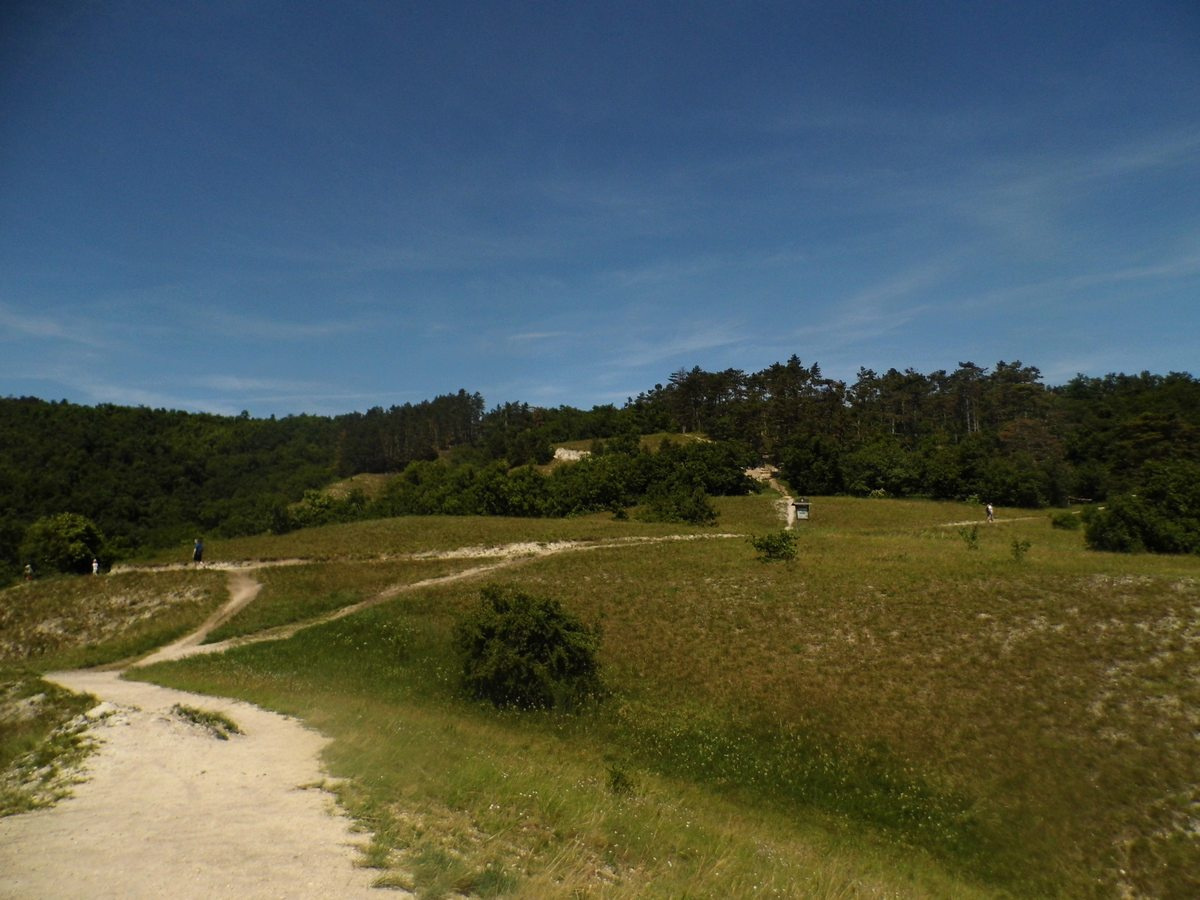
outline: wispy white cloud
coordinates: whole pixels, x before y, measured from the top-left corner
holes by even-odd
[[[1185,251],[1179,254],[1153,262],[1109,268],[1064,279],[1063,286],[1072,289],[1077,289],[1108,284],[1149,282],[1185,278],[1192,278],[1200,274],[1200,249]],[[1200,248],[1200,239],[1196,244]]]
[[[538,343],[567,338],[572,336],[569,332],[561,331],[532,331],[526,332],[513,333],[507,336],[507,341],[518,344],[525,344]]]
[[[206,324],[215,331],[229,337],[276,341],[302,341],[326,338],[369,331],[374,326],[369,322],[357,318],[319,319],[310,321],[288,320],[246,315],[218,309],[212,309],[202,314]]]
[[[106,342],[96,334],[90,323],[78,319],[68,323],[63,317],[31,314],[14,308],[8,304],[0,303],[0,340],[7,341],[35,339],[33,340],[64,341],[91,347],[106,347]]]
[[[937,304],[926,295],[943,285],[958,267],[950,258],[933,261],[904,270],[891,277],[866,286],[836,302],[832,307],[833,312],[823,320],[796,328],[793,334],[809,343],[828,348],[863,343],[900,331],[936,309]]]
[[[951,261],[935,260],[905,270],[890,278],[864,288],[844,298],[839,304],[844,308],[869,314],[897,301],[906,300],[912,296],[943,283],[956,268]]]
[[[1069,161],[1060,177],[1080,182],[1096,179],[1122,178],[1132,174],[1184,165],[1200,165],[1200,131],[1193,130],[1144,136],[1132,141],[1107,147]]]
[[[864,345],[879,338],[903,332],[908,326],[937,309],[934,304],[919,304],[891,310],[861,308],[841,311],[819,323],[799,327],[792,333],[796,338],[804,340],[807,344],[825,348],[842,347],[859,344]]]
[[[149,387],[139,380],[115,378],[96,367],[72,362],[57,361],[29,373],[32,377],[54,383],[76,402],[87,404],[111,403],[116,405],[189,410],[201,410],[220,413],[237,411],[221,405],[198,402],[185,391],[178,391],[161,383]]]
[[[194,383],[203,388],[236,393],[267,392],[296,394],[327,389],[326,385],[320,382],[265,378],[253,378],[224,374],[201,377]]]
[[[1184,166],[1200,169],[1200,131],[1146,136],[1123,143],[1056,154],[1008,155],[994,162],[982,158],[976,168],[941,185],[920,186],[926,196],[913,199],[916,204],[936,197],[956,219],[977,222],[990,228],[1015,244],[1053,256],[1080,234],[1082,228],[1100,225],[1120,231],[1122,225],[1107,218],[1096,222],[1075,212],[1079,205],[1145,176]]]
[[[710,255],[693,255],[659,260],[639,265],[615,268],[605,273],[602,278],[620,290],[631,290],[650,287],[671,286],[692,282],[737,263],[728,259],[721,260]],[[746,260],[736,261],[744,264]]]
[[[686,324],[673,322],[655,326],[651,335],[644,329],[640,336],[629,335],[623,339],[615,353],[604,360],[603,365],[625,369],[684,362],[690,365],[704,355],[719,349],[741,345],[749,336],[741,326],[726,322],[696,323]]]
[[[1100,265],[1071,274],[1057,274],[1046,278],[1018,281],[991,289],[981,287],[956,294],[953,302],[958,307],[1018,310],[1043,305],[1069,315],[1071,307],[1105,295],[1100,289],[1124,284],[1127,291],[1134,292],[1143,287],[1151,289],[1160,283],[1200,278],[1200,249],[1185,249],[1177,253],[1142,261],[1103,260],[1107,265]],[[1173,316],[1196,312],[1191,308],[1171,309]],[[1148,314],[1154,307],[1145,307],[1143,311]]]

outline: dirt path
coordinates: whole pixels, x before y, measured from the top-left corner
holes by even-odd
[[[356,844],[365,838],[352,833],[349,821],[331,810],[331,795],[314,787],[324,779],[317,758],[327,740],[294,720],[239,702],[201,696],[120,679],[118,672],[55,673],[50,679],[72,690],[91,693],[105,701],[91,714],[99,720],[88,733],[103,744],[87,761],[87,781],[74,789],[74,796],[55,807],[0,820],[0,897],[27,900],[48,898],[378,897],[370,886],[372,872],[354,866]],[[175,703],[224,713],[245,733],[223,740],[171,712]]]
[[[332,795],[318,788],[324,778],[318,759],[327,740],[294,720],[238,701],[193,694],[121,679],[121,671],[85,670],[45,676],[71,690],[95,695],[102,703],[88,714],[94,721],[86,734],[101,745],[85,765],[86,780],[75,788],[73,796],[52,808],[0,819],[0,900],[68,900],[72,898],[328,898],[379,897],[369,870],[355,867],[356,846],[367,842],[333,806]],[[604,542],[556,542],[469,548],[422,556],[480,559],[482,564],[447,576],[389,588],[367,600],[317,618],[232,641],[203,645],[204,637],[255,599],[262,585],[251,574],[263,566],[299,564],[301,560],[222,566],[229,571],[229,600],[197,630],[141,660],[142,664],[225,650],[234,644],[283,639],[306,627],[346,616],[429,585],[471,578],[528,560],[558,553],[644,543],[738,537],[732,533],[627,539]],[[226,715],[245,732],[223,741],[172,711],[177,704]]]
[[[181,658],[195,652],[194,648],[200,648],[205,637],[215,629],[229,620],[250,603],[258,595],[262,585],[245,570],[235,570],[230,573],[228,584],[230,599],[194,632],[140,660],[138,665],[144,665]]]
[[[950,527],[959,527],[975,525],[995,525],[1012,523],[1012,522],[1036,520],[1042,518],[1041,516],[1028,516],[1008,517],[1004,518],[996,516],[994,522],[989,523],[984,519],[976,519],[946,523],[942,523],[933,527],[947,528]]]
[[[332,795],[318,788],[324,778],[318,755],[328,740],[295,720],[241,702],[193,694],[121,679],[119,671],[90,670],[49,674],[46,678],[71,690],[95,695],[102,703],[88,714],[95,721],[86,734],[100,744],[85,765],[86,781],[74,788],[73,796],[54,807],[0,819],[0,898],[27,900],[79,898],[280,898],[377,897],[370,870],[356,867],[357,846],[366,840],[333,805]],[[154,653],[146,662],[177,658],[196,651],[205,635],[253,600],[260,586],[246,570],[230,572],[230,600],[194,633]],[[172,711],[176,704],[226,715],[245,733],[222,740]]]

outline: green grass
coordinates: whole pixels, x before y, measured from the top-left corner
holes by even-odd
[[[747,538],[779,529],[772,495],[719,499],[716,528],[652,526],[597,516],[563,521],[403,519],[290,534],[277,556],[312,556],[338,562],[260,570],[271,621],[296,616],[423,577],[401,553],[520,541],[734,533],[744,537],[611,546],[535,559],[488,573],[487,579],[553,598],[603,631],[601,659],[612,699],[584,717],[499,712],[462,700],[450,646],[452,626],[478,599],[479,579],[428,585],[364,612],[272,642],[143,670],[140,677],[193,690],[236,696],[296,715],[335,739],[326,752],[332,774],[348,779],[342,798],[375,834],[370,856],[384,882],[413,888],[426,897],[470,891],[483,896],[1198,896],[1200,859],[1193,825],[1197,798],[1196,709],[1200,708],[1200,559],[1090,553],[1079,532],[1052,527],[1050,513],[1002,509],[988,526],[977,507],[950,503],[812,498],[812,520],[796,524],[796,559],[764,565]],[[975,550],[960,535],[961,522],[979,523]]]
[[[274,627],[307,620],[370,599],[386,589],[446,576],[472,566],[473,562],[461,560],[405,560],[386,563],[330,562],[264,569],[255,575],[263,586],[255,601],[207,636],[206,644],[258,632]]]
[[[621,736],[619,715],[594,719],[502,713],[454,699],[454,670],[434,654],[438,629],[427,630],[392,610],[379,609],[302,633],[286,643],[257,645],[224,655],[218,665],[154,668],[151,678],[221,693],[237,682],[246,698],[296,714],[337,739],[326,755],[332,774],[351,777],[342,799],[376,835],[371,859],[385,868],[382,879],[434,896],[467,891],[488,895],[569,896],[576,890],[606,896],[743,896],[755,888],[768,895],[838,896],[865,886],[903,896],[983,896],[970,885],[943,873],[925,854],[899,848],[834,816],[755,802],[641,765],[612,743]],[[613,791],[612,770],[620,769],[627,787]]]
[[[73,768],[90,750],[91,746],[70,723],[96,703],[93,697],[73,694],[25,670],[0,666],[0,816],[12,815],[52,804],[69,793]]]
[[[603,513],[562,519],[446,516],[410,517],[366,521],[299,531],[284,535],[267,535],[229,539],[212,539],[205,542],[205,561],[212,563],[252,560],[268,561],[298,558],[308,560],[372,560],[389,559],[409,554],[476,546],[497,546],[511,543],[590,539],[635,535],[653,536],[678,532],[682,526],[614,521],[611,514]],[[191,541],[173,550],[158,551],[135,563],[163,564],[187,562],[191,557]],[[698,527],[689,530],[701,532],[706,529]]]
[[[196,629],[226,598],[226,575],[220,572],[196,570],[184,572],[130,572],[101,576],[66,576],[22,584],[0,592],[0,663],[18,663],[43,671],[94,666],[137,657]]]
[[[337,499],[343,499],[355,491],[359,491],[370,500],[377,499],[383,492],[386,487],[396,476],[382,473],[361,473],[334,483],[323,489],[322,493]]]

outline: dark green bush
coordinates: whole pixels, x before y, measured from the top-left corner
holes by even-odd
[[[532,596],[518,589],[491,585],[482,588],[480,605],[455,627],[455,646],[462,656],[463,686],[473,698],[489,701],[498,707],[514,707],[524,709],[574,709],[603,695],[598,665],[599,629],[587,626],[563,608],[557,600]]]
[[[688,488],[682,485],[655,486],[647,493],[638,517],[644,521],[665,522],[674,522],[701,525],[716,524],[718,513],[701,487]]]
[[[289,522],[287,530],[356,521],[365,517],[368,500],[362,490],[354,489],[344,496],[338,497],[324,491],[310,490],[304,493],[302,501],[294,505],[287,513]]]
[[[89,518],[73,513],[60,513],[39,519],[29,526],[20,547],[20,554],[23,561],[31,565],[35,572],[90,573],[92,558],[97,558],[106,568],[111,561],[105,547],[105,539],[99,528]]]
[[[1080,516],[1070,512],[1061,512],[1051,516],[1051,524],[1053,528],[1064,530],[1078,530],[1084,525],[1083,520]]]
[[[1088,545],[1094,549],[1123,552],[1200,553],[1200,463],[1178,462],[1148,464],[1141,473],[1141,485],[1136,492],[1116,497],[1088,516],[1085,534]]]
[[[750,541],[753,547],[758,551],[760,561],[788,561],[794,559],[796,555],[796,536],[794,532],[785,530],[761,536],[751,537]]]

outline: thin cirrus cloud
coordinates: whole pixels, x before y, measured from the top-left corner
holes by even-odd
[[[621,348],[606,359],[605,364],[616,369],[640,369],[663,365],[675,364],[693,358],[698,354],[707,354],[743,344],[748,337],[741,326],[726,322],[712,322],[701,324],[693,324],[681,333],[673,333],[661,338],[645,335],[628,337]]]
[[[244,377],[223,374],[204,377],[197,380],[196,384],[201,387],[238,393],[263,393],[294,395],[326,390],[327,386],[319,382],[284,379]]]
[[[925,298],[932,292],[942,287],[956,272],[958,265],[953,259],[947,258],[911,268],[867,286],[831,305],[829,314],[822,321],[798,326],[792,333],[797,337],[829,347],[847,347],[901,331],[936,308],[936,304]]]
[[[108,346],[108,342],[97,335],[96,331],[85,322],[75,322],[68,324],[58,317],[21,312],[3,303],[0,304],[0,340],[26,340],[31,339],[40,341],[67,342],[97,348]]]
[[[1053,298],[1065,312],[1075,306],[1081,313],[1087,305],[1093,307],[1099,297],[1108,295],[1100,292],[1115,286],[1152,289],[1161,284],[1192,281],[1200,277],[1200,250],[1186,249],[1180,252],[1128,264],[1092,267],[1075,274],[1063,274],[1041,279],[1024,279],[989,290],[963,293],[956,298],[957,305],[998,309],[1018,309],[1043,304]],[[1064,305],[1064,298],[1077,297],[1070,307]]]
[[[926,203],[937,197],[956,218],[971,220],[997,229],[1002,234],[1031,246],[1047,240],[1058,246],[1083,223],[1069,213],[1074,206],[1156,174],[1200,162],[1200,133],[1166,133],[1087,151],[981,160],[974,170],[941,185],[921,184],[919,202]]]
[[[100,403],[112,403],[117,405],[180,409],[189,406],[188,399],[184,394],[162,389],[145,387],[143,381],[114,378],[111,373],[99,372],[94,368],[86,368],[71,364],[58,364],[38,373],[38,377],[52,380],[84,398],[85,402]]]
[[[573,336],[568,332],[562,331],[531,331],[514,333],[507,336],[506,340],[513,344],[522,345],[565,340]]]
[[[373,326],[369,321],[351,318],[325,319],[309,321],[288,320],[244,315],[213,309],[205,314],[212,331],[232,338],[287,342],[307,341],[369,332]]]
[[[1065,284],[1072,289],[1101,285],[1129,283],[1147,283],[1159,281],[1173,281],[1181,279],[1193,279],[1200,275],[1200,250],[1192,249],[1175,255],[1164,257],[1137,265],[1131,265],[1091,272],[1068,279]],[[1196,246],[1200,246],[1200,236],[1196,236]]]

